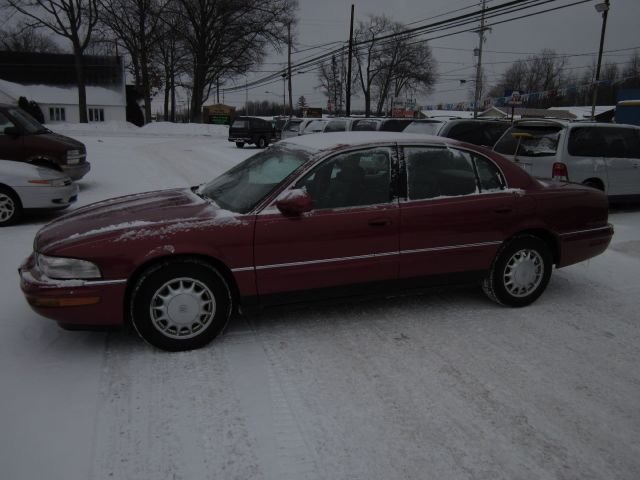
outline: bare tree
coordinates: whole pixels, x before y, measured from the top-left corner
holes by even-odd
[[[151,116],[151,95],[153,83],[153,59],[162,30],[162,21],[169,0],[97,0],[100,7],[100,22],[109,28],[126,49],[130,56],[136,85],[144,100],[145,121],[149,123]]]
[[[171,13],[179,17],[182,28],[181,34],[185,44],[185,56],[192,93],[191,100],[191,121],[201,122],[200,113],[202,105],[211,93],[213,87],[221,81],[246,72],[253,66],[259,64],[266,55],[266,48],[268,44],[279,50],[286,40],[287,24],[293,23],[297,0],[176,0]]]
[[[347,60],[342,54],[339,58],[333,55],[330,62],[322,62],[318,68],[317,78],[319,83],[318,87],[327,98],[330,99],[333,106],[333,113],[341,114],[346,96],[347,78]],[[359,81],[355,76],[352,80],[351,91],[356,92]]]
[[[163,71],[164,101],[164,121],[176,122],[176,89],[178,78],[184,67],[181,59],[184,47],[179,34],[180,30],[180,26],[178,17],[174,15],[166,15],[161,27],[161,31],[157,41],[156,62],[161,66]]]
[[[367,117],[371,115],[371,104],[374,83],[384,70],[384,65],[380,60],[382,48],[378,39],[391,31],[391,22],[389,18],[383,15],[381,16],[370,16],[366,22],[359,22],[354,34],[355,46],[354,55],[358,72],[357,74],[360,81],[360,87],[364,96],[365,104],[365,114]]]
[[[61,48],[48,36],[37,31],[37,29],[28,25],[18,25],[15,29],[4,31],[0,30],[0,47],[6,51],[19,52],[59,53],[61,53]]]
[[[389,98],[398,98],[403,91],[409,93],[420,92],[427,93],[431,91],[436,79],[436,64],[430,48],[426,43],[412,41],[400,33],[405,27],[399,23],[395,23],[392,28],[396,36],[391,38],[383,48],[378,61],[383,65],[381,73],[374,82],[377,96],[377,115],[382,115],[385,104]]]
[[[98,13],[97,0],[1,0],[5,5],[27,17],[26,24],[30,27],[45,28],[69,40],[72,45],[72,50],[75,57],[76,82],[78,89],[80,123],[88,123],[85,81],[83,63],[83,54],[90,42],[93,30],[98,20]]]

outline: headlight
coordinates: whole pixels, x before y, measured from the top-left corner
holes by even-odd
[[[101,273],[99,268],[94,264],[84,260],[60,257],[53,257],[37,254],[37,263],[40,270],[48,277],[54,279],[92,279],[101,278]]]
[[[86,153],[84,151],[80,150],[68,150],[66,153],[66,157],[67,163],[77,163],[82,159],[86,157]]]

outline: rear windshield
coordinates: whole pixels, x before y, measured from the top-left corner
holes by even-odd
[[[454,139],[482,146],[492,147],[501,136],[508,127],[509,129],[509,124],[481,122],[468,121],[470,122],[461,122],[453,125],[449,131],[444,136]]]
[[[249,122],[246,120],[235,120],[232,125],[231,128],[248,129],[249,127]]]
[[[390,120],[385,120],[380,127],[380,131],[400,132],[404,130],[412,121],[411,119],[394,119]]]
[[[352,125],[352,131],[374,131],[378,129],[379,121],[363,119],[364,120],[355,120]]]
[[[404,129],[403,132],[408,133],[418,133],[422,134],[435,135],[439,128],[442,122],[435,121],[433,122],[413,122]]]
[[[560,132],[563,128],[560,126],[548,126],[518,126],[510,128],[496,144],[494,148],[495,151],[506,155],[515,155],[518,148],[517,155],[520,156],[535,157],[552,156],[556,154]]]

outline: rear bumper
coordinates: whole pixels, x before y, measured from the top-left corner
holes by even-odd
[[[39,270],[33,254],[23,262],[19,269],[21,289],[28,303],[35,312],[45,317],[67,325],[90,326],[116,326],[123,324],[123,305],[126,287],[126,280],[108,280],[94,281],[72,280],[58,280],[48,278]]]
[[[574,264],[596,256],[604,252],[610,244],[614,231],[613,226],[609,224],[605,226],[577,231],[567,232],[560,234],[560,245],[561,247],[560,260],[557,267],[562,267]]]

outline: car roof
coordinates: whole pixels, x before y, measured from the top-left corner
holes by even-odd
[[[308,150],[320,151],[379,144],[386,143],[409,143],[413,142],[443,145],[450,144],[456,144],[459,143],[448,138],[432,136],[423,134],[415,134],[396,132],[364,131],[362,132],[346,132],[326,133],[293,137],[278,142],[279,145],[295,147],[301,147]]]

